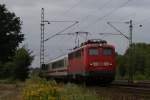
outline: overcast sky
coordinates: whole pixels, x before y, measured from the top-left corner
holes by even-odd
[[[38,67],[40,60],[39,61],[40,55],[40,24],[41,8],[45,8],[45,20],[53,21],[60,20],[66,20],[78,21],[80,22],[74,26],[63,33],[71,33],[79,31],[83,31],[92,33],[87,38],[94,38],[107,40],[111,44],[112,44],[116,47],[116,51],[123,54],[128,46],[128,40],[121,36],[107,35],[100,35],[97,33],[119,33],[111,28],[106,22],[110,22],[122,32],[127,36],[129,32],[129,26],[130,25],[123,23],[132,19],[134,24],[133,37],[133,42],[143,42],[150,43],[150,27],[149,29],[150,23],[150,0],[0,0],[0,4],[6,4],[6,6],[11,12],[15,12],[18,17],[20,17],[23,22],[22,31],[25,35],[25,40],[23,44],[27,45],[29,49],[34,50],[35,60],[32,65],[34,67]],[[51,39],[45,43],[45,54],[46,62],[51,59],[60,55],[66,54],[69,50],[75,46],[75,36],[58,36]],[[47,24],[45,28],[45,37],[48,37],[64,29],[73,23],[72,22],[68,23],[55,23]],[[84,41],[85,37],[84,35],[80,37],[80,42]],[[144,27],[138,27],[141,23]]]

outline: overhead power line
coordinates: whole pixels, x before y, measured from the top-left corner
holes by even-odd
[[[62,21],[58,20],[54,20],[56,21],[47,21],[50,22],[78,22],[74,20],[64,20]]]
[[[118,32],[127,39],[129,39],[129,37],[125,35],[118,29],[109,22],[106,23]]]
[[[75,8],[81,4],[81,1],[84,1],[82,0],[80,0],[71,7],[62,14],[63,15],[65,15]]]
[[[111,3],[112,0],[109,0],[105,2],[102,6],[97,9],[99,11],[106,7],[109,3]],[[79,21],[83,23],[85,21],[87,21],[85,20],[89,18],[91,14],[88,14],[88,15],[84,17]],[[96,11],[94,12],[90,12],[94,14],[95,13],[96,13]],[[80,29],[79,28],[79,30],[80,30]]]
[[[89,32],[85,32],[79,31],[80,32],[67,33],[58,33],[51,36],[47,39],[44,41],[46,41],[55,37],[55,36],[66,35],[71,35],[75,36],[75,45],[76,43],[78,48],[79,44],[79,35],[85,35],[86,37],[85,36],[85,41],[87,41],[88,36],[90,33]]]
[[[99,11],[106,7],[112,0],[109,0],[105,2],[102,6],[97,9]],[[81,19],[80,22],[83,21],[84,21],[89,18],[89,16],[92,14],[88,14],[88,15]],[[92,12],[93,14],[97,12]]]
[[[47,41],[52,38],[58,35],[59,34],[63,33],[64,32],[78,23],[80,22],[76,21],[74,23],[62,30],[58,32],[44,40],[45,41]],[[63,21],[61,21],[61,22],[65,22]],[[54,21],[53,20],[53,22],[54,22]],[[58,22],[58,21],[57,20],[57,22]],[[60,22],[60,21],[59,21],[59,22]]]
[[[89,24],[85,27],[83,28],[89,28],[90,26],[94,26],[94,24],[95,24],[104,19],[104,18],[109,16],[115,12],[119,9],[123,7],[129,3],[129,2],[133,0],[127,0],[127,1],[120,5],[119,7],[115,8],[103,16],[98,18],[98,19],[93,22]]]

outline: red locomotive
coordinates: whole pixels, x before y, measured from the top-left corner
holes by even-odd
[[[109,83],[113,81],[115,77],[115,66],[116,68],[115,61],[115,50],[114,46],[107,44],[107,42],[103,40],[89,40],[81,44],[81,46],[73,49],[69,54],[61,57],[55,58],[57,59],[51,60],[48,64],[48,70],[46,76],[47,78],[51,78],[63,80],[72,81],[79,81],[94,82],[105,83]]]

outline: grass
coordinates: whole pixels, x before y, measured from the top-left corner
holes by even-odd
[[[39,79],[41,80],[34,80],[36,81],[30,80],[27,81],[25,86],[23,90],[23,99],[26,100],[98,100],[95,92],[93,91],[89,91],[88,89],[78,86],[74,84],[70,84],[70,83],[65,85],[63,84],[58,84],[54,81],[49,81],[43,80]]]
[[[97,100],[98,99],[95,92],[93,91],[91,91],[83,87],[78,86],[74,84],[68,84],[64,86],[64,90],[62,94],[67,97],[67,100]]]
[[[43,79],[37,78],[33,78],[28,80],[24,83],[16,82],[9,84],[4,84],[6,83],[0,84],[0,100],[149,100],[149,98],[141,97],[140,95],[140,97],[135,94],[130,92],[127,90],[122,90],[115,88],[104,87],[100,87],[100,90],[97,91],[96,88],[90,88],[79,85],[74,84],[70,83],[66,84],[57,83],[54,81],[47,81]]]

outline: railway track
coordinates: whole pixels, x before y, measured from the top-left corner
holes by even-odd
[[[128,81],[121,82],[123,81],[114,81],[111,85],[110,87],[115,88],[121,89],[126,92],[131,93],[137,96],[148,97],[150,100],[150,81],[142,81],[131,83],[126,82]]]
[[[114,81],[111,85],[111,87],[113,87],[127,89],[134,92],[140,93],[142,93],[140,94],[145,93],[150,95],[150,81],[142,81],[131,83],[126,82],[128,81],[121,82],[123,81]]]
[[[132,83],[127,82],[129,81],[123,80],[125,81],[119,80],[117,80],[113,82],[112,83],[111,85],[121,86],[125,86],[136,87],[146,88],[150,88],[150,81],[136,81]]]
[[[130,84],[126,81],[117,81],[119,80],[115,81],[111,84],[107,86],[91,86],[87,88],[93,89],[94,89],[94,90],[96,93],[97,94],[101,97],[106,98],[106,100],[108,99],[109,100],[150,100],[150,81],[148,81],[142,82],[142,81]]]

